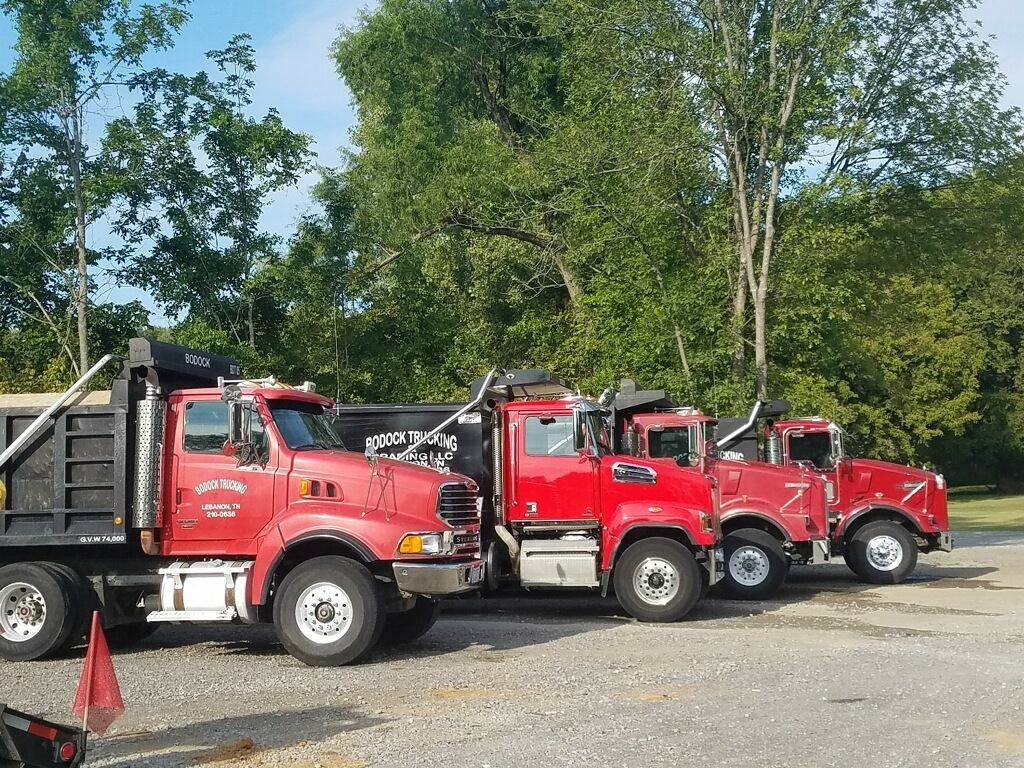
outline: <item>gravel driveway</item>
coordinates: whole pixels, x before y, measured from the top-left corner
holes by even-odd
[[[545,594],[453,602],[431,634],[404,650],[381,653],[365,664],[341,669],[307,669],[284,653],[268,627],[163,628],[137,648],[114,659],[128,711],[106,737],[95,739],[90,766],[300,766],[305,768],[515,766],[899,766],[1024,766],[1024,535],[990,533],[958,535],[956,552],[926,556],[911,583],[873,589],[857,583],[842,564],[793,570],[784,592],[771,601],[750,604],[708,599],[681,625],[642,625],[624,617],[614,602],[587,595]],[[36,664],[0,664],[0,700],[66,722],[81,663],[80,653]]]

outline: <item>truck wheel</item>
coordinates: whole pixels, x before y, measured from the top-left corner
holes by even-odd
[[[365,567],[355,561],[339,556],[322,556],[307,561],[295,567],[284,579],[274,601],[274,622],[278,637],[291,655],[310,666],[339,666],[352,663],[363,657],[378,640],[384,620],[384,612],[373,577]]]
[[[737,530],[724,538],[725,574],[721,588],[727,596],[734,599],[751,600],[765,599],[775,594],[785,581],[788,569],[788,560],[779,541],[769,533],[755,528]]]
[[[104,634],[110,649],[123,649],[132,647],[154,633],[159,627],[159,623],[141,622],[115,625],[104,630]]]
[[[397,613],[387,614],[384,625],[384,629],[379,642],[384,646],[395,646],[411,643],[426,634],[436,622],[440,614],[440,601],[435,599],[423,596],[417,596],[414,606],[409,610]]]
[[[680,620],[691,610],[700,598],[702,583],[700,568],[691,552],[677,541],[661,537],[653,537],[638,541],[627,548],[614,567],[613,578],[615,593],[620,605],[632,616],[641,621],[656,622],[671,622]]]
[[[24,661],[40,659],[53,654],[65,647],[77,622],[77,617],[71,607],[70,586],[64,577],[40,564],[32,563],[16,563],[0,568],[0,657],[13,661]]]
[[[69,599],[69,611],[74,621],[74,625],[62,650],[72,647],[85,640],[90,626],[92,612],[96,605],[95,595],[91,587],[79,573],[69,566],[62,564],[45,562],[40,564],[42,568],[47,569],[63,582]]]
[[[847,543],[844,555],[848,565],[863,581],[879,584],[893,584],[903,582],[916,566],[918,550],[912,535],[900,524],[889,521],[881,521],[867,524],[856,531]]]

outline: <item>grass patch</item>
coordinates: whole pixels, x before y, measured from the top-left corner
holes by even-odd
[[[979,530],[1003,530],[1024,531],[1024,495],[967,494],[957,495],[949,497],[949,513],[951,529],[964,531]]]

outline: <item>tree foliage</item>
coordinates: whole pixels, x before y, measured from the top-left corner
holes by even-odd
[[[105,187],[101,205],[128,246],[118,260],[123,280],[149,291],[176,322],[151,334],[238,357],[250,373],[316,380],[321,390],[351,402],[464,399],[468,382],[492,366],[550,368],[592,393],[627,375],[721,416],[746,410],[753,395],[789,398],[797,412],[824,415],[845,424],[867,455],[937,464],[956,482],[1019,483],[1024,477],[1024,257],[1021,253],[1024,167],[1017,112],[999,107],[1004,81],[984,40],[969,23],[971,0],[384,0],[338,37],[332,51],[359,118],[343,168],[322,168],[307,211],[288,236],[263,229],[259,217],[272,196],[310,170],[309,138],[286,127],[277,111],[253,115],[254,55],[247,37],[235,36],[195,75],[153,69],[131,82],[132,108],[106,125],[99,151]],[[73,209],[62,176],[8,153],[2,160],[0,323],[0,386],[39,387],[62,382],[74,357],[66,312],[74,271],[41,267],[34,241],[65,266],[74,262]],[[115,349],[143,320],[134,309],[105,314],[92,306],[91,344]]]

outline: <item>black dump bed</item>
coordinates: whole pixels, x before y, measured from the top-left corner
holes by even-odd
[[[83,763],[85,756],[85,744],[81,730],[52,723],[6,707],[0,703],[0,768],[47,768],[51,766],[63,766],[73,768]]]
[[[135,421],[137,404],[145,395],[147,383],[158,387],[162,395],[179,388],[216,385],[218,376],[239,376],[239,366],[234,360],[170,344],[142,339],[131,339],[129,357],[112,382],[113,362],[88,383],[94,387],[109,384],[109,389],[82,392],[72,397],[0,469],[0,497],[0,547],[125,544],[130,526],[135,459]],[[41,413],[60,398],[59,394],[0,395],[0,455],[24,433]]]
[[[465,402],[449,404],[395,404],[339,405],[334,410],[337,426],[348,450],[363,452],[369,444],[381,456],[395,458],[440,424],[466,406]],[[490,437],[485,418],[479,410],[473,410],[461,416],[421,446],[405,460],[426,466],[467,475],[482,485],[490,479],[485,457],[489,451]]]

